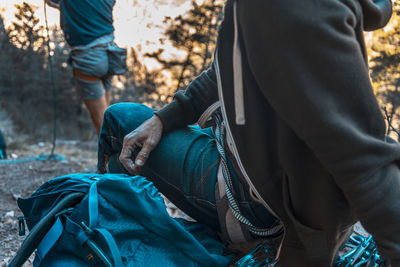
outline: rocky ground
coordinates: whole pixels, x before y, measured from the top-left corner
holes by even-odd
[[[14,255],[24,237],[18,237],[18,227],[17,218],[22,215],[17,206],[16,201],[19,197],[26,197],[33,193],[42,183],[52,178],[66,174],[84,172],[94,172],[96,164],[96,142],[62,141],[57,144],[56,152],[65,157],[65,160],[50,160],[48,161],[36,160],[25,162],[20,162],[21,159],[34,158],[42,153],[49,153],[51,150],[51,144],[47,143],[42,143],[30,145],[13,149],[8,149],[9,159],[15,161],[5,164],[0,161],[0,262],[0,266],[6,266]],[[30,266],[30,262],[24,266]]]

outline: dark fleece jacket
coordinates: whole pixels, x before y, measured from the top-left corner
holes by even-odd
[[[366,229],[373,234],[381,254],[394,266],[400,266],[400,173],[398,163],[400,156],[400,144],[385,142],[385,124],[373,92],[369,78],[362,30],[373,30],[384,26],[390,18],[391,2],[387,0],[272,0],[237,0],[237,19],[242,57],[245,117],[245,125],[235,124],[234,77],[233,68],[234,16],[233,1],[227,0],[225,15],[218,39],[216,60],[212,68],[202,74],[183,92],[178,92],[172,102],[157,113],[162,120],[166,132],[195,122],[214,101],[221,101],[223,114],[234,143],[234,152],[245,176],[258,194],[285,224],[285,235],[280,256],[280,265],[285,266],[330,266],[339,246],[347,236],[352,224],[359,219]]]

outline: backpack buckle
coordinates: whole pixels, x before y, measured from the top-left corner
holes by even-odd
[[[19,216],[18,218],[18,222],[19,236],[24,236],[25,234],[25,225],[24,218],[23,216]]]

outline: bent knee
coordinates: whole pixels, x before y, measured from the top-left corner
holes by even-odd
[[[132,130],[137,127],[146,120],[153,116],[153,110],[145,105],[137,103],[117,103],[108,107],[104,114],[104,120],[105,122],[113,125],[118,124],[122,128]]]
[[[136,107],[136,105],[140,105],[141,104],[131,103],[117,103],[109,106],[104,113],[104,119],[108,121],[112,121],[118,118],[122,118],[129,110],[137,108]]]

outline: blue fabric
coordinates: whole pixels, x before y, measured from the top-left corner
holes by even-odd
[[[42,186],[29,198],[17,201],[27,220],[31,222],[30,227],[34,227],[31,216],[36,213],[45,214],[52,206],[48,200],[58,201],[60,196],[70,192],[79,191],[88,193],[70,214],[63,214],[60,219],[64,226],[64,231],[52,247],[39,252],[41,258],[36,257],[34,266],[64,266],[68,267],[94,265],[103,266],[102,261],[96,257],[87,245],[88,240],[96,244],[107,256],[107,258],[117,266],[118,260],[117,246],[121,256],[123,266],[227,266],[231,260],[231,256],[223,256],[223,245],[219,242],[215,232],[203,225],[174,219],[169,216],[162,198],[151,182],[140,176],[131,177],[126,175],[116,174],[73,174],[53,179]],[[81,225],[90,221],[89,210],[94,204],[89,205],[89,201],[94,201],[93,195],[97,195],[98,209],[96,228],[85,232]],[[37,223],[38,218],[34,217],[33,221]],[[97,185],[97,194],[94,193]]]
[[[41,186],[32,194],[30,198],[26,199],[19,198],[17,201],[19,207],[23,212],[25,216],[28,229],[31,230],[39,221],[43,217],[67,194],[74,192],[80,192],[87,193],[91,184],[97,180],[96,175],[66,175],[48,181]]]
[[[79,226],[78,226],[77,230],[73,231],[73,233],[77,233],[76,237],[78,242],[81,246],[85,246],[84,245],[90,238],[90,237],[86,232],[82,231],[81,230]]]
[[[176,130],[164,135],[158,145],[150,154],[141,174],[153,182],[160,191],[179,208],[194,219],[219,231],[219,223],[216,208],[215,189],[219,159],[219,155],[216,146],[214,135],[211,128],[201,129],[197,126],[191,126]],[[121,152],[124,136],[135,129],[142,123],[153,115],[153,110],[145,105],[133,103],[119,103],[111,106],[106,110],[99,139],[98,162],[99,172],[126,173],[118,158]],[[236,173],[229,158],[228,163],[231,173],[233,185],[242,214],[246,217],[255,225],[261,227],[276,224],[276,219],[262,205],[251,198],[248,186]]]
[[[65,38],[68,44],[72,46],[79,45],[85,45],[98,38],[114,31],[112,11],[116,0],[60,0],[60,23],[65,35]]]
[[[142,175],[148,178],[172,202],[187,214],[196,220],[209,226],[219,231],[218,217],[215,206],[214,190],[219,159],[211,129],[202,130],[197,127],[188,127],[164,136],[157,148],[151,154],[146,164],[142,170]],[[123,137],[153,115],[153,110],[144,105],[132,103],[120,103],[111,106],[105,113],[99,140],[98,162],[100,171],[105,171],[106,156],[108,160],[108,171],[114,173],[127,173],[118,160],[122,145]]]

